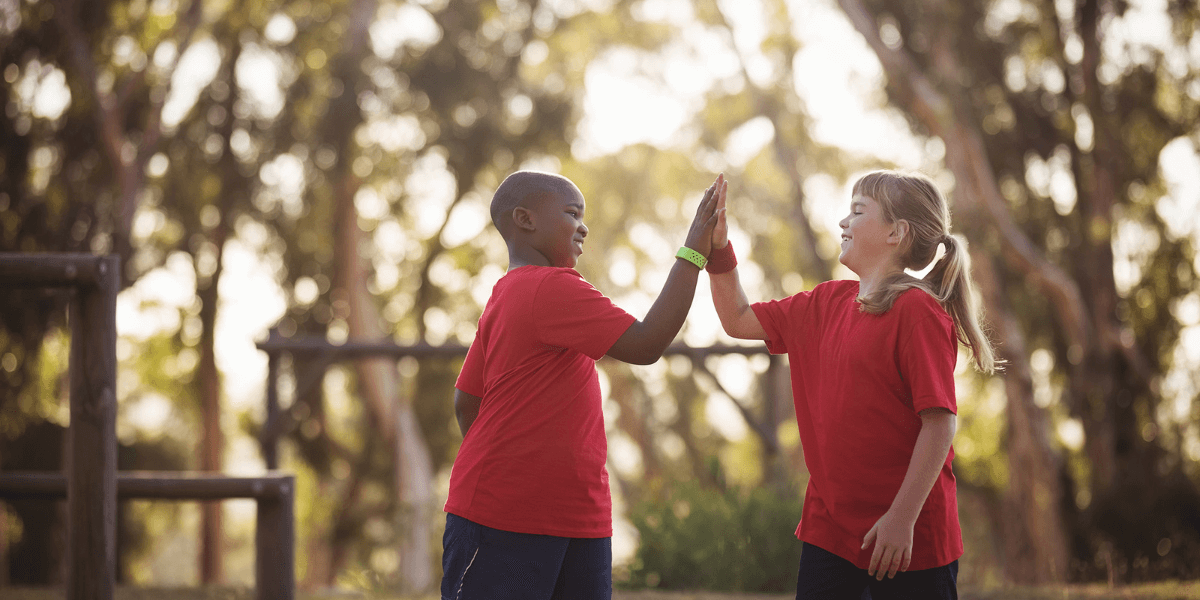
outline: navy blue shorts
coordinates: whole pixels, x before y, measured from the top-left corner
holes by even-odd
[[[612,563],[611,538],[571,538],[509,532],[483,526],[453,514],[448,514],[443,540],[443,578],[441,584],[441,599],[447,600],[612,600]]]
[[[799,568],[796,599],[804,600],[958,600],[956,583],[958,566],[957,560],[945,566],[926,570],[899,572],[891,580],[885,576],[881,581],[869,576],[867,570],[859,568],[846,559],[811,544],[804,543]]]

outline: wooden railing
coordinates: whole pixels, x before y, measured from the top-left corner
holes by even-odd
[[[116,500],[145,499],[170,500],[221,500],[239,498],[255,499],[257,506],[255,542],[256,552],[256,597],[260,600],[291,599],[294,595],[294,475],[272,473],[258,477],[233,477],[200,472],[118,472],[116,479]],[[67,498],[67,478],[60,473],[28,472],[0,472],[0,498],[17,499],[43,498],[55,500]]]
[[[63,473],[0,473],[0,498],[30,497],[65,498],[67,503],[67,568],[66,597],[70,600],[113,600],[116,570],[116,504],[119,498],[153,498],[169,500],[215,500],[231,498],[254,498],[258,505],[256,573],[258,599],[291,600],[294,596],[294,481],[291,475],[270,474],[264,477],[242,478],[205,473],[154,472],[120,473],[116,471],[116,297],[120,287],[120,265],[118,257],[71,253],[24,254],[0,253],[0,291],[15,288],[68,288],[73,290],[68,318],[71,328],[69,367],[70,423],[68,429],[66,463]]]

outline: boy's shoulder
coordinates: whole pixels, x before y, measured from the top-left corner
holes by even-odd
[[[565,290],[595,288],[572,268],[529,265],[508,271],[497,283],[493,289],[492,299],[516,296],[523,297],[545,291],[552,293],[559,293]]]
[[[580,274],[572,268],[566,267],[556,267],[533,265],[525,265],[507,272],[500,281],[518,285],[539,284],[547,280],[571,282],[578,280],[586,282]]]

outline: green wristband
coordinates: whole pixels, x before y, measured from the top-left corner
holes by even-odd
[[[706,257],[693,249],[683,246],[678,251],[676,254],[676,258],[682,258],[693,264],[703,270],[708,261]]]

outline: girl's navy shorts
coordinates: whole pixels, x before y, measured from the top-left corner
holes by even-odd
[[[867,570],[858,568],[854,563],[814,545],[803,543],[797,586],[796,600],[958,600],[956,583],[958,568],[958,560],[942,567],[923,570],[899,572],[891,579],[884,577],[881,581],[869,576]]]

